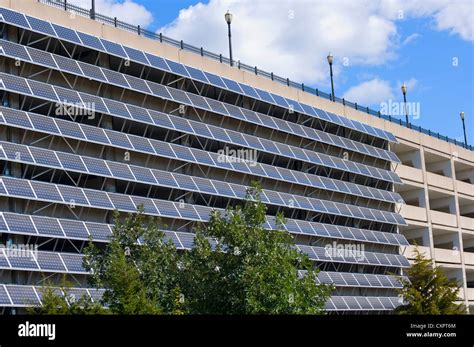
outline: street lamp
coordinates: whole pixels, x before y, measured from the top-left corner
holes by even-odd
[[[228,25],[228,29],[229,47],[230,65],[233,66],[232,48],[231,37],[231,24],[233,16],[228,10],[225,15],[225,20]]]
[[[464,136],[464,142],[467,149],[467,139],[465,125],[465,113],[463,112],[461,112],[460,115],[462,121]]]
[[[90,12],[91,19],[95,19],[95,0],[92,0],[91,3],[91,14]]]
[[[408,112],[406,98],[407,87],[405,83],[403,83],[402,87],[401,85],[401,90],[403,94],[404,100],[404,106],[405,110],[406,122],[408,128],[410,127],[409,123]]]
[[[331,87],[332,91],[332,100],[335,101],[334,87],[333,76],[332,63],[333,65],[333,56],[330,52],[327,57],[327,60],[329,64],[330,68]]]

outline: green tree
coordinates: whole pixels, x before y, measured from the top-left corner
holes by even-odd
[[[154,218],[143,216],[143,208],[140,207],[138,213],[128,214],[124,221],[121,221],[119,213],[115,212],[115,224],[110,242],[102,249],[91,242],[85,250],[84,267],[91,272],[90,283],[94,287],[106,289],[102,299],[112,313],[123,314],[173,314],[179,305],[175,298],[179,292],[179,271],[178,266],[179,254],[171,240],[167,242],[164,241],[164,234],[159,228],[159,221]]]
[[[256,182],[249,190],[244,205],[226,209],[224,216],[217,212],[212,213],[209,224],[196,230],[195,247],[183,256],[182,291],[185,297],[185,306],[188,312],[199,314],[317,314],[322,312],[333,288],[325,285],[317,285],[315,280],[317,273],[308,257],[297,250],[294,246],[292,235],[283,230],[284,219],[278,215],[276,222],[279,230],[268,231],[264,229],[267,208],[260,200],[261,189]],[[305,275],[301,276],[299,270],[303,270]],[[218,240],[217,244],[211,240]]]
[[[27,313],[41,315],[75,315],[98,314],[107,314],[108,310],[99,303],[95,303],[87,296],[82,296],[78,298],[73,294],[71,292],[72,285],[63,275],[60,285],[56,287],[51,281],[46,281],[39,291],[41,296],[42,304],[30,307],[27,309]]]
[[[413,264],[407,271],[407,276],[409,281],[402,279],[403,287],[399,292],[407,303],[406,305],[400,306],[396,309],[396,313],[414,315],[418,314],[423,315],[458,314],[465,314],[466,312],[463,305],[454,303],[458,300],[459,287],[456,282],[448,280],[442,268],[438,266],[433,266],[431,260],[425,258],[418,248],[415,248],[416,256]]]
[[[197,228],[194,248],[187,252],[179,252],[171,241],[165,242],[157,219],[144,217],[142,208],[136,213],[130,214],[122,221],[118,212],[115,213],[115,223],[110,241],[107,245],[100,247],[91,242],[85,250],[84,267],[91,272],[90,283],[93,287],[106,289],[102,301],[110,314],[320,314],[334,287],[316,284],[317,273],[308,257],[297,250],[290,234],[283,230],[284,218],[279,215],[276,219],[277,230],[269,231],[264,229],[267,208],[260,200],[261,189],[258,184],[253,184],[243,205],[227,209],[224,215],[214,211],[211,215],[210,222]],[[54,291],[49,291],[45,309],[52,313],[64,313],[77,308],[56,297]],[[79,305],[88,309],[91,302],[83,301]]]

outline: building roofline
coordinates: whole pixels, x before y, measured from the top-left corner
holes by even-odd
[[[96,12],[93,17],[90,10],[72,4],[65,0],[37,0],[38,2],[58,8],[92,19],[104,24],[135,33],[146,38],[158,41],[201,56],[212,59],[221,63],[230,65],[230,59],[221,54],[217,54],[206,50],[202,47],[199,48],[186,43],[182,40],[179,41],[166,36],[161,33],[158,34],[149,30],[144,29],[139,25],[136,26],[119,20],[116,17],[112,18]],[[386,115],[367,107],[361,106],[356,102],[352,102],[348,101],[343,98],[333,97],[335,102],[381,119],[386,120],[399,125],[464,148],[474,152],[474,146],[465,143],[433,131],[412,124],[408,124],[401,119]],[[273,72],[270,73],[257,68],[257,66],[251,66],[236,60],[235,65],[237,69],[253,73],[258,76],[262,76],[300,91],[326,99],[331,101],[332,95],[304,85],[304,83],[298,83],[274,74]]]

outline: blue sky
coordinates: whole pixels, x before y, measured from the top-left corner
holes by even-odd
[[[336,95],[375,109],[403,101],[400,85],[404,82],[408,85],[407,99],[417,111],[409,116],[412,123],[459,140],[464,140],[459,112],[465,111],[469,143],[474,145],[474,2],[470,0],[427,0],[423,1],[389,0],[340,0],[336,1],[320,0],[241,0],[237,1],[213,0],[199,2],[187,0],[98,0],[98,11],[102,10],[176,39],[227,55],[227,33],[223,15],[228,8],[234,13],[233,30],[234,57],[248,64],[329,92],[330,86],[326,56],[329,51],[334,55],[335,83]],[[88,0],[75,0],[84,3]]]

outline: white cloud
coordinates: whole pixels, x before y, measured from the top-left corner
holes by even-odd
[[[173,22],[157,31],[168,36],[228,56],[227,28],[224,19],[224,14],[229,8],[234,15],[232,26],[232,38],[234,57],[247,64],[255,65],[264,70],[298,81],[303,81],[309,84],[317,83],[325,87],[329,86],[326,56],[329,51],[335,55],[334,73],[337,79],[342,67],[342,61],[351,65],[378,65],[387,63],[396,58],[401,39],[397,30],[398,22],[412,18],[430,18],[434,30],[447,30],[467,40],[473,40],[472,27],[473,19],[472,0],[461,0],[455,3],[449,0],[342,0],[338,1],[320,0],[307,1],[301,0],[292,1],[288,0],[270,1],[266,0],[211,0],[206,4],[200,3],[181,10],[178,16]],[[418,38],[417,33],[404,39],[404,45]]]
[[[143,6],[131,0],[126,0],[122,1],[118,0],[96,0],[96,12],[111,17],[116,17],[120,20],[135,25],[142,25],[140,26],[145,27],[153,22],[153,15]],[[83,8],[90,9],[91,5],[91,0],[71,0],[67,1]]]
[[[327,82],[328,68],[326,56],[330,50],[336,55],[335,74],[339,72],[342,59],[347,56],[349,64],[381,64],[395,55],[391,44],[397,34],[396,28],[393,22],[377,14],[377,10],[370,0],[350,1],[316,1],[312,2],[300,1],[267,1],[245,0],[231,3],[221,0],[212,0],[207,4],[198,4],[181,10],[177,19],[159,31],[168,36],[227,55],[228,50],[227,31],[224,14],[228,8],[234,15],[232,26],[232,38],[234,57],[245,63],[255,65],[264,70],[287,76],[296,81],[317,82]]]
[[[365,81],[357,85],[350,88],[344,93],[343,97],[347,100],[352,102],[356,102],[364,106],[379,104],[393,98],[394,96],[393,88],[388,81],[376,78],[371,80]]]
[[[394,100],[401,97],[401,87],[404,82],[407,87],[407,94],[413,92],[418,84],[418,80],[414,78],[403,81],[398,81],[394,84],[390,83],[389,81],[377,78],[372,78],[374,79],[367,80],[349,88],[343,95],[346,100],[357,103],[363,106],[380,106],[381,103],[389,102],[389,100]]]
[[[452,34],[457,34],[465,40],[474,41],[474,2],[470,1],[466,2],[453,3],[449,6],[444,8],[436,13],[435,17],[438,30],[449,30]]]
[[[402,45],[406,45],[413,42],[418,39],[418,38],[422,36],[418,33],[414,33],[408,36],[403,40]]]

